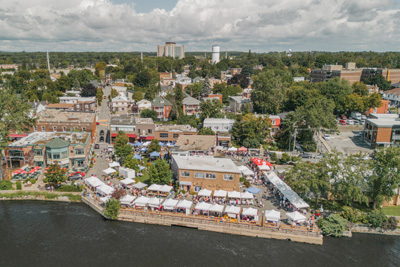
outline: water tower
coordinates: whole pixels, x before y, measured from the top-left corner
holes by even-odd
[[[216,45],[213,45],[212,48],[212,63],[216,64],[219,63],[220,59],[220,46]]]

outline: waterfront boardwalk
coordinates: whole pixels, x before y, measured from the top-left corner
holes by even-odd
[[[159,212],[138,210],[130,208],[121,208],[118,219],[124,221],[171,226],[180,226],[209,231],[231,234],[248,236],[253,237],[268,238],[323,245],[323,236],[318,228],[314,228],[313,230],[303,227],[293,227],[286,225],[280,225],[278,229],[277,225],[266,224],[262,222],[257,224],[251,224],[244,222],[237,223],[224,222],[205,216],[184,215],[184,214],[169,212]],[[103,211],[104,213],[103,207],[98,204],[99,203],[92,198],[86,197],[82,197],[82,201],[87,204],[99,213],[104,216]]]

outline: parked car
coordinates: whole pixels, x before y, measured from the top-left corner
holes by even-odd
[[[101,123],[97,122],[96,121],[96,125],[99,125]]]
[[[349,125],[354,125],[354,121],[352,120],[348,120],[347,123]]]
[[[354,120],[354,125],[360,125],[360,121],[356,120]]]
[[[100,147],[99,144],[95,144],[94,148],[97,149],[101,148]]]
[[[303,158],[311,158],[314,156],[310,153],[304,153],[300,156]]]
[[[330,135],[328,134],[324,134],[323,137],[325,140],[329,141],[330,139]]]
[[[347,117],[346,116],[342,116],[343,121],[344,120],[347,120]]]
[[[340,124],[342,125],[346,125],[346,121],[342,119],[341,121],[340,119]]]

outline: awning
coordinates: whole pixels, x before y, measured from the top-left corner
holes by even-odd
[[[237,199],[241,197],[240,192],[234,191],[229,191],[228,194],[228,198],[237,198]]]
[[[138,184],[133,185],[134,188],[141,189],[147,186],[148,185],[141,182],[136,183]]]
[[[211,206],[211,204],[203,202],[198,203],[195,207],[195,210],[209,211]]]
[[[14,138],[20,138],[25,137],[28,135],[26,134],[10,134],[9,137]]]
[[[225,213],[236,214],[240,214],[241,209],[240,207],[232,206],[226,206],[225,211]]]
[[[101,193],[105,195],[108,195],[112,194],[112,193],[115,189],[105,184],[102,185],[96,188],[96,191]]]
[[[190,182],[184,181],[180,181],[179,184],[182,185],[190,186],[193,184]]]
[[[245,191],[250,192],[248,193],[256,194],[260,192],[262,190],[254,186],[251,187],[246,189]]]
[[[176,207],[179,208],[190,209],[193,203],[192,202],[192,201],[185,200],[181,200],[181,202],[180,200]]]
[[[242,215],[249,216],[254,216],[258,215],[258,210],[253,208],[244,208],[242,212]]]
[[[127,185],[134,184],[135,182],[135,180],[131,178],[127,178],[125,179],[124,179],[120,181],[122,184]]]
[[[140,136],[139,138],[143,140],[151,140],[156,138],[153,136]]]
[[[304,222],[306,219],[306,217],[297,211],[289,213],[286,213],[287,217],[294,222]]]
[[[132,203],[135,199],[135,197],[131,195],[128,194],[124,196],[120,199],[121,204],[127,205],[131,205]]]
[[[172,199],[168,199],[164,201],[163,205],[164,209],[168,209],[170,210],[175,208],[178,203],[178,200]]]
[[[118,134],[117,133],[113,133],[112,132],[111,137],[117,137]]]
[[[227,191],[223,190],[215,190],[213,196],[216,197],[226,197],[227,195]]]
[[[224,206],[222,205],[216,204],[214,204],[210,206],[209,211],[214,212],[222,213],[224,208]]]
[[[134,134],[125,134],[129,137],[132,138],[136,138],[136,135]]]
[[[110,174],[115,172],[117,171],[111,168],[109,168],[102,171],[106,173],[106,174]]]
[[[212,192],[211,190],[203,189],[198,192],[198,196],[201,196],[210,197]]]

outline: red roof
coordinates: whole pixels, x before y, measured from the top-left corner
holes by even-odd
[[[28,135],[26,134],[10,134],[9,137],[14,138],[20,138],[25,137]]]

